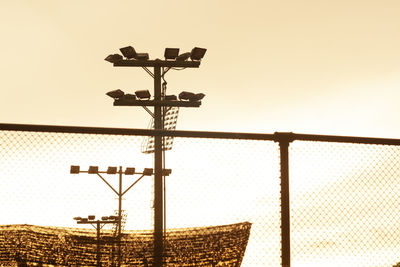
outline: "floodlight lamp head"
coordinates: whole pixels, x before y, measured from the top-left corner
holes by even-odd
[[[76,166],[72,165],[70,169],[70,174],[79,174],[80,172],[80,166]]]
[[[153,173],[153,169],[151,168],[145,168],[143,172],[143,175],[147,176],[151,176]]]
[[[101,220],[106,221],[110,218],[107,216],[103,216],[102,215]]]
[[[177,96],[175,95],[166,95],[164,98],[164,100],[171,101],[176,101],[177,100]]]
[[[126,57],[128,59],[136,58],[137,54],[135,50],[132,46],[128,46],[126,47],[120,48],[120,50],[124,57]]]
[[[107,172],[105,173],[110,174],[116,174],[117,172],[117,167],[108,167]]]
[[[98,172],[98,166],[90,166],[88,170],[88,173],[91,174],[97,174]]]
[[[179,54],[179,48],[165,48],[164,56],[166,60],[171,59],[172,59],[172,60],[177,58]]]
[[[197,61],[201,60],[204,56],[207,50],[208,49],[196,47],[192,49],[191,54],[190,56],[191,60]]]
[[[127,175],[134,175],[135,173],[135,168],[131,167],[127,167],[125,170],[124,174]]]
[[[114,63],[122,60],[124,58],[121,55],[117,54],[112,54],[108,56],[104,59],[107,61],[111,63]]]
[[[149,54],[147,53],[137,53],[135,59],[139,60],[143,60],[144,61],[149,59]]]
[[[149,99],[151,96],[150,92],[148,91],[150,90],[139,90],[135,92],[135,95],[140,99]]]
[[[90,220],[95,220],[95,215],[89,215],[88,218]]]
[[[77,221],[79,221],[83,218],[79,217],[74,217],[73,219]]]
[[[165,176],[169,176],[172,172],[172,170],[170,169],[163,169],[162,171],[162,175]]]
[[[116,90],[114,90],[106,93],[106,95],[114,99],[118,99],[124,96],[125,94],[122,90],[118,89]]]
[[[186,61],[191,55],[191,53],[189,52],[185,53],[184,53],[180,55],[177,57],[176,56],[176,61]]]
[[[182,100],[189,100],[195,96],[195,94],[191,92],[184,91],[179,94],[179,99]]]
[[[205,94],[201,93],[198,93],[196,94],[188,100],[191,102],[195,102],[199,101],[205,97]]]
[[[127,100],[136,100],[136,96],[133,94],[125,94],[122,98],[122,99]]]

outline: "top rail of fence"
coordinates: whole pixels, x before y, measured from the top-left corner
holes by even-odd
[[[49,132],[62,133],[95,134],[126,135],[155,136],[187,137],[192,138],[204,138],[227,139],[235,139],[260,140],[280,142],[281,141],[291,142],[296,140],[303,141],[330,142],[368,144],[387,145],[400,146],[400,139],[351,136],[322,135],[310,134],[301,134],[289,132],[276,132],[272,134],[252,133],[234,132],[193,131],[173,131],[161,130],[143,129],[121,128],[95,127],[73,126],[44,125],[26,124],[14,124],[0,123],[0,130],[17,131]]]

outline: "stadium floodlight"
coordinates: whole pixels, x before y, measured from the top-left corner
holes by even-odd
[[[193,60],[198,61],[202,59],[204,56],[207,50],[208,49],[196,47],[192,49],[190,57],[192,61]]]
[[[117,172],[117,167],[108,167],[107,172],[105,173],[110,174],[116,174]]]
[[[89,215],[88,218],[90,220],[95,220],[95,215]]]
[[[137,53],[135,58],[138,60],[148,60],[149,58],[149,54],[147,53]]]
[[[191,56],[191,52],[187,52],[185,53],[184,53],[180,55],[177,57],[176,56],[176,61],[185,61]]]
[[[118,218],[118,216],[112,215],[108,217],[110,221],[111,220],[117,220]]]
[[[179,94],[179,99],[182,100],[187,100],[191,102],[195,102],[199,101],[205,97],[205,94],[201,93],[197,93],[197,94],[190,92],[184,91]]]
[[[136,96],[133,94],[125,94],[122,98],[125,100],[136,100]]]
[[[120,48],[120,50],[124,57],[126,57],[128,59],[136,58],[137,56],[137,54],[135,50],[132,46],[128,46],[126,47]]]
[[[178,57],[179,53],[179,48],[165,48],[165,50],[164,55],[165,59],[174,59]]]
[[[179,99],[182,100],[189,100],[195,96],[195,94],[191,92],[184,91],[179,94]]]
[[[153,173],[153,169],[151,168],[145,168],[143,172],[143,175],[147,176],[151,176]]]
[[[172,172],[172,170],[170,169],[163,169],[162,171],[162,175],[165,176],[169,176]]]
[[[140,99],[149,99],[151,96],[150,92],[148,91],[150,90],[139,90],[135,92],[135,95]]]
[[[114,90],[106,93],[106,95],[114,99],[118,99],[124,96],[125,94],[122,90],[118,89],[116,90]]]
[[[107,61],[111,63],[114,63],[122,60],[124,58],[120,55],[118,54],[110,54],[112,55],[108,55],[105,59]]]
[[[135,168],[131,167],[127,167],[125,170],[124,174],[127,175],[131,175],[135,174]]]
[[[70,173],[73,174],[79,174],[80,172],[80,166],[76,166],[72,165],[70,169]]]
[[[98,166],[90,166],[88,170],[88,173],[91,174],[97,174],[98,172]]]
[[[100,218],[102,219],[101,220],[105,221],[109,219],[109,217],[108,216],[104,216]]]
[[[77,221],[79,221],[83,218],[79,217],[74,217],[73,219]]]
[[[177,100],[177,96],[175,95],[166,95],[164,98],[164,99],[169,101],[173,101]]]
[[[189,101],[194,102],[199,101],[205,97],[205,94],[201,93],[198,93],[193,96],[194,97],[189,98]]]
[[[88,222],[88,218],[81,218],[80,222]]]

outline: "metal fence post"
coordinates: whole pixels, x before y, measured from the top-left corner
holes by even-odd
[[[279,142],[280,150],[280,162],[281,184],[281,249],[282,267],[290,267],[290,258],[291,260],[290,251],[290,202],[289,179],[289,145],[293,140],[293,133],[283,133],[277,132],[273,135],[275,136],[275,141]]]

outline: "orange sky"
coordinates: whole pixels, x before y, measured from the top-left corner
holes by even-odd
[[[310,133],[373,136],[399,138],[400,129],[397,122],[400,109],[398,104],[400,77],[400,2],[394,0],[348,1],[323,1],[319,0],[289,1],[256,0],[242,1],[112,1],[57,1],[51,0],[27,1],[1,0],[0,5],[0,48],[2,53],[0,86],[2,94],[0,109],[0,123],[21,123],[144,128],[148,125],[149,115],[140,108],[114,107],[105,92],[119,88],[129,93],[141,89],[152,89],[152,80],[143,70],[115,68],[103,59],[110,53],[116,53],[120,47],[132,45],[140,52],[149,52],[151,58],[163,57],[164,47],[180,47],[183,53],[195,46],[206,47],[208,51],[199,69],[168,72],[168,93],[178,93],[183,90],[206,93],[201,109],[181,109],[178,125],[179,130],[240,131],[259,132],[289,131]]]

